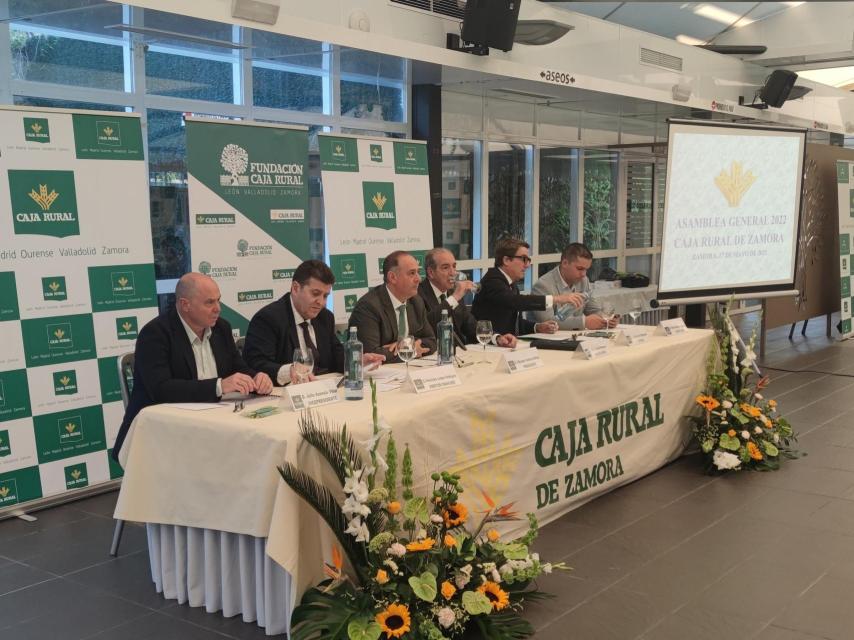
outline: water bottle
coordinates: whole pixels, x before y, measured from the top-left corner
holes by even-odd
[[[358,340],[356,327],[351,327],[349,339],[345,345],[345,370],[344,397],[348,400],[361,400],[363,397],[363,344]]]
[[[555,310],[555,318],[558,322],[562,322],[572,315],[583,313],[584,307],[576,307],[571,304],[563,304]],[[585,305],[589,299],[589,294],[585,292],[581,292],[580,294],[584,299]]]
[[[441,319],[437,325],[438,347],[438,365],[451,364],[454,356],[453,347],[453,323],[448,314],[447,310],[442,310],[442,315]]]

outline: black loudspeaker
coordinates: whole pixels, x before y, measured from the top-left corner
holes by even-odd
[[[461,38],[465,42],[497,49],[508,51],[512,49],[518,18],[521,0],[467,0],[462,27]]]
[[[774,70],[768,77],[759,93],[761,100],[769,106],[777,108],[781,107],[787,99],[798,77],[796,73],[788,70]]]

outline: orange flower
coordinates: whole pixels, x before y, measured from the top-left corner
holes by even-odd
[[[455,538],[450,534],[446,532],[443,542],[445,546],[450,548],[455,547],[457,542]]]
[[[381,585],[386,583],[390,580],[386,571],[382,569],[378,569],[375,578],[375,580]]]
[[[486,595],[492,605],[493,609],[497,611],[502,609],[509,604],[509,595],[500,588],[498,584],[490,581],[488,581],[476,589],[477,591]]]
[[[772,399],[768,401],[768,403],[769,407],[774,408],[776,408],[777,404],[777,401]]]
[[[728,429],[727,435],[731,437],[735,437],[736,436],[736,432],[734,429],[730,429],[729,431]]]
[[[718,400],[713,397],[706,395],[698,395],[696,398],[696,402],[705,408],[709,412],[717,408],[720,404]]]
[[[748,451],[751,458],[755,460],[762,460],[763,456],[756,444],[752,442],[748,442]]]
[[[772,428],[773,424],[771,420],[767,417],[763,415],[759,418],[763,423],[765,427],[765,428],[769,429]]]
[[[761,410],[757,407],[750,405],[746,403],[740,403],[739,406],[743,413],[753,418],[758,418],[761,414]]]
[[[481,490],[481,492],[485,500],[490,508],[494,508],[495,507],[495,503],[485,491]]]
[[[494,529],[490,529],[489,531],[488,529],[487,535],[488,539],[492,542],[496,542],[500,537],[500,535],[498,531]]]
[[[392,501],[387,504],[386,510],[392,515],[397,514],[401,509],[401,503],[397,501]]]
[[[406,545],[406,549],[409,551],[425,551],[429,550],[433,548],[435,544],[435,540],[428,537],[420,541],[415,542],[411,542]]]
[[[323,569],[326,576],[334,580],[338,580],[342,577],[343,557],[341,551],[337,546],[333,546],[332,549],[333,564],[324,563]]]
[[[466,520],[468,515],[468,511],[464,504],[460,503],[456,503],[447,506],[443,512],[443,515],[446,527],[452,528],[463,524]]]
[[[452,598],[456,591],[456,587],[449,581],[447,580],[442,583],[441,588],[441,592],[442,596],[446,599]]]
[[[385,632],[387,638],[398,638],[410,631],[410,626],[411,620],[408,606],[396,603],[390,605],[383,611],[375,616],[375,620],[381,626],[381,631]]]

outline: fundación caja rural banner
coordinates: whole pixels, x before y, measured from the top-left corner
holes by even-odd
[[[308,207],[308,135],[306,129],[263,124],[229,122],[196,118],[186,118],[189,185],[189,202],[192,264],[195,270],[209,275],[217,281],[222,295],[222,315],[240,335],[245,335],[250,320],[257,311],[289,290],[294,269],[304,260],[310,258]]]
[[[357,300],[371,287],[382,282],[381,264],[386,255],[395,250],[406,250],[414,255],[423,269],[423,257],[433,244],[426,143],[420,141],[362,138],[343,135],[321,134],[319,140],[325,217],[327,261],[337,278],[332,292],[334,313],[337,323],[345,323]]]
[[[117,358],[133,350],[139,328],[157,314],[147,181],[140,121],[136,114],[0,108],[0,345],[0,502],[0,510],[119,477],[122,471],[108,456],[123,416]]]

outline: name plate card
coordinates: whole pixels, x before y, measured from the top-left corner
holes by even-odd
[[[674,318],[672,319],[662,320],[659,325],[662,329],[665,336],[669,336],[683,334],[687,332],[687,328],[682,318]]]
[[[628,346],[634,346],[648,342],[650,332],[648,327],[642,326],[631,326],[621,328],[622,334],[621,342]]]
[[[579,341],[579,349],[576,351],[581,353],[583,358],[590,360],[597,359],[608,355],[610,347],[610,340],[606,338],[588,338]]]
[[[518,373],[543,366],[542,362],[535,347],[531,347],[525,349],[505,351],[498,365],[498,370],[507,371],[511,374]]]
[[[461,382],[453,365],[444,365],[440,366],[417,368],[410,368],[410,380],[416,393],[425,393],[454,386],[460,386]]]
[[[282,398],[283,403],[286,397],[293,411],[300,411],[308,408],[336,403],[340,401],[335,382],[330,380],[320,380],[301,384],[291,384],[284,388],[284,392]]]

